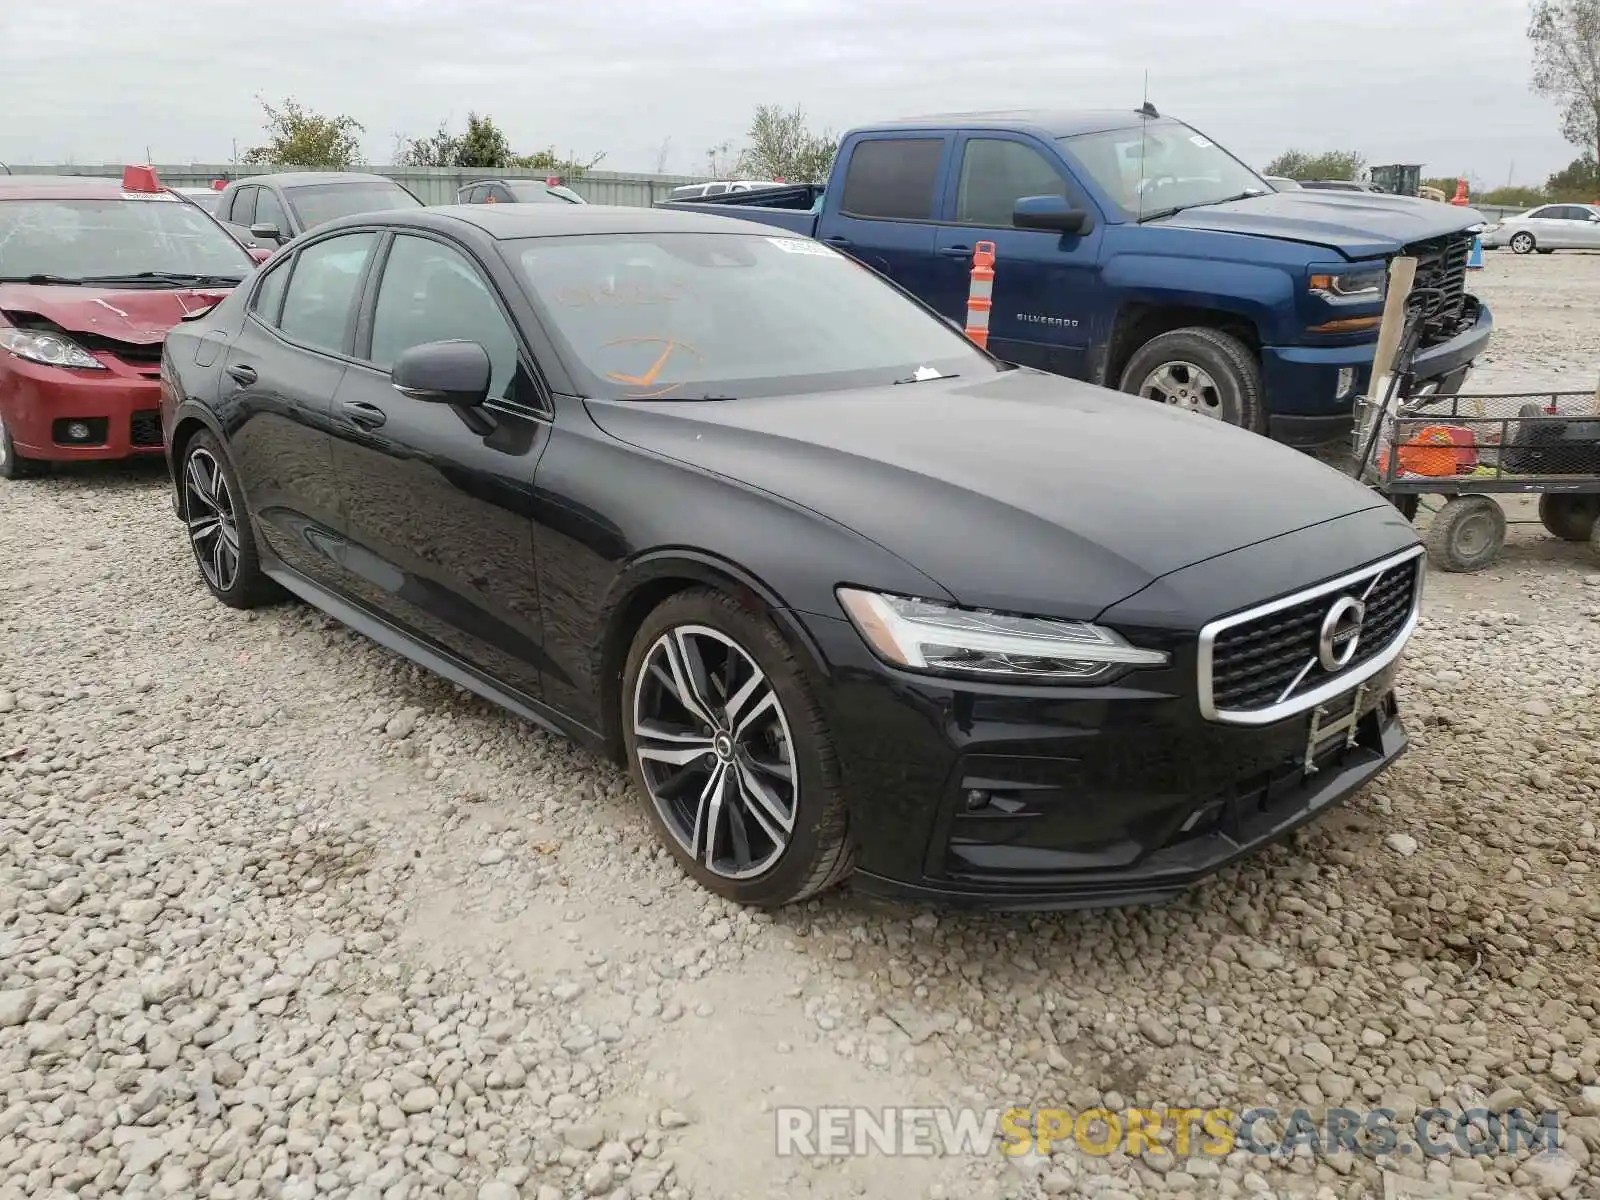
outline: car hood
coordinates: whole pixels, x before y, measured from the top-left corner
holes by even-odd
[[[1247,199],[1189,209],[1155,221],[1150,225],[1267,237],[1326,247],[1353,259],[1393,254],[1409,243],[1465,230],[1486,220],[1477,210],[1415,198],[1371,193],[1341,193],[1301,190],[1273,193]]]
[[[176,289],[157,288],[107,289],[65,285],[0,284],[0,311],[10,320],[29,317],[43,318],[68,333],[85,334],[136,345],[159,344],[184,315],[218,303],[230,293],[230,288]]]
[[[978,381],[949,380],[802,396],[712,402],[587,402],[596,425],[619,440],[779,496],[850,528],[912,565],[966,605],[1087,618],[1174,570],[1319,523],[1386,505],[1379,496],[1304,454],[1227,425],[1120,393],[1020,368]]]

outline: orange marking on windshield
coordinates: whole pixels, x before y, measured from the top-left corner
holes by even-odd
[[[675,343],[669,341],[660,354],[643,375],[635,377],[613,372],[608,376],[618,382],[631,385],[646,387],[653,385],[675,347]]]

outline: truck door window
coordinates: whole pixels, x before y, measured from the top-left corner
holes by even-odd
[[[254,223],[274,225],[283,235],[290,234],[290,225],[281,205],[274,194],[268,189],[260,187],[257,191],[257,199]]]
[[[252,186],[239,189],[234,198],[230,219],[231,223],[246,228],[253,224],[257,196],[261,188]]]
[[[943,138],[913,138],[869,139],[857,143],[850,157],[842,191],[841,210],[849,217],[892,220],[928,220],[932,218],[935,200],[935,185],[944,147]]]
[[[973,138],[966,142],[960,177],[955,218],[957,222],[996,227],[1010,227],[1016,200],[1026,196],[1051,195],[1066,197],[1065,185],[1059,173],[1043,155],[1024,143],[1007,139]]]

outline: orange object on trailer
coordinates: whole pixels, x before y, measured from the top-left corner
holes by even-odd
[[[995,271],[996,249],[994,242],[980,241],[974,247],[965,334],[980,347],[987,348]]]

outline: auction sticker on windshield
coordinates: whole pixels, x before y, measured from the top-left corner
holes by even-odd
[[[767,241],[781,250],[793,254],[802,254],[836,259],[840,257],[836,252],[817,242],[799,238],[766,238]]]

